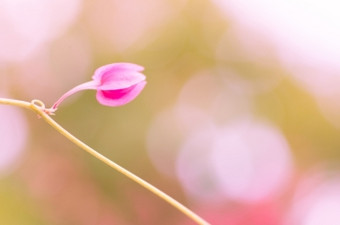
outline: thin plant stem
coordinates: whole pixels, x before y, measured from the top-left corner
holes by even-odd
[[[203,225],[209,225],[209,223],[182,204],[154,186],[139,177],[126,169],[117,164],[108,158],[99,153],[95,150],[74,136],[66,130],[50,117],[48,114],[51,113],[50,109],[45,109],[45,105],[39,100],[34,100],[31,102],[16,100],[4,98],[0,98],[0,104],[14,105],[17,106],[32,110],[40,116],[51,126],[68,139],[76,145],[87,152],[107,165],[121,173],[150,191],[172,205],[180,211],[186,215],[198,224]]]

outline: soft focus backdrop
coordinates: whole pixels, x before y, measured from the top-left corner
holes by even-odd
[[[340,41],[340,3],[332,0],[289,1],[281,0],[120,0],[0,0],[0,96],[26,100],[39,99],[49,106],[61,95],[74,86],[89,80],[96,67],[115,62],[133,62],[144,66],[148,84],[140,96],[130,104],[116,108],[105,107],[97,103],[94,91],[86,91],[73,96],[63,103],[54,117],[62,126],[100,152],[153,184],[189,207],[213,224],[230,225],[327,225],[340,223]],[[13,225],[84,225],[141,224],[188,225],[193,223],[170,205],[76,147],[31,112],[11,106],[0,105],[0,224]]]

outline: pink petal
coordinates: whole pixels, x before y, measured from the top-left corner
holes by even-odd
[[[57,109],[60,103],[66,99],[66,98],[75,93],[82,90],[95,89],[97,89],[99,85],[98,81],[91,81],[84,83],[77,86],[67,92],[63,95],[56,101],[52,107],[52,109]]]
[[[102,105],[111,106],[120,106],[128,103],[137,97],[143,89],[146,84],[146,81],[143,81],[139,83],[127,88],[115,90],[98,90],[96,95],[98,102],[102,104]]]
[[[122,71],[117,71],[110,73],[105,74],[105,79],[103,75],[103,78],[99,87],[100,90],[114,90],[127,88],[132,86],[145,80],[146,79],[145,75],[138,72],[125,70],[120,70]]]
[[[104,76],[105,77],[108,72],[110,74],[115,73],[121,71],[132,71],[139,72],[144,70],[144,67],[141,66],[136,64],[128,63],[114,63],[112,64],[105,65],[103,66],[98,68],[95,72],[92,78],[92,79],[97,80],[102,80]]]

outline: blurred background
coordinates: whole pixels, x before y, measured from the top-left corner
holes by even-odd
[[[100,66],[115,62],[131,62],[145,66],[148,83],[140,97],[124,107],[110,108],[97,104],[93,90],[76,94],[62,104],[54,119],[76,136],[114,161],[145,179],[184,204],[213,224],[240,225],[296,225],[340,224],[340,62],[340,3],[332,0],[289,1],[245,0],[56,0],[0,0],[0,96],[23,100],[40,99],[48,106],[69,89],[91,79],[94,70]],[[31,112],[11,106],[1,105],[0,113],[0,224],[13,225],[32,224],[68,225],[195,224],[170,205],[76,147]]]

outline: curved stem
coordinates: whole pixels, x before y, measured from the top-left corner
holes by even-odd
[[[82,90],[90,89],[94,89],[95,90],[99,84],[98,82],[93,80],[79,85],[73,88],[60,97],[53,105],[50,110],[56,111],[60,103],[66,99],[68,97],[73,94]]]
[[[186,207],[162,191],[152,185],[131,172],[122,167],[101,154],[78,139],[66,130],[55,121],[48,115],[44,105],[41,101],[37,100],[33,100],[31,103],[23,101],[8,99],[4,98],[0,98],[0,104],[4,104],[13,105],[21,107],[32,110],[42,117],[45,121],[60,133],[68,139],[79,147],[98,159],[107,165],[121,173],[142,186],[172,205],[180,211],[186,215],[198,224],[205,225],[209,225],[209,223],[203,219]]]

